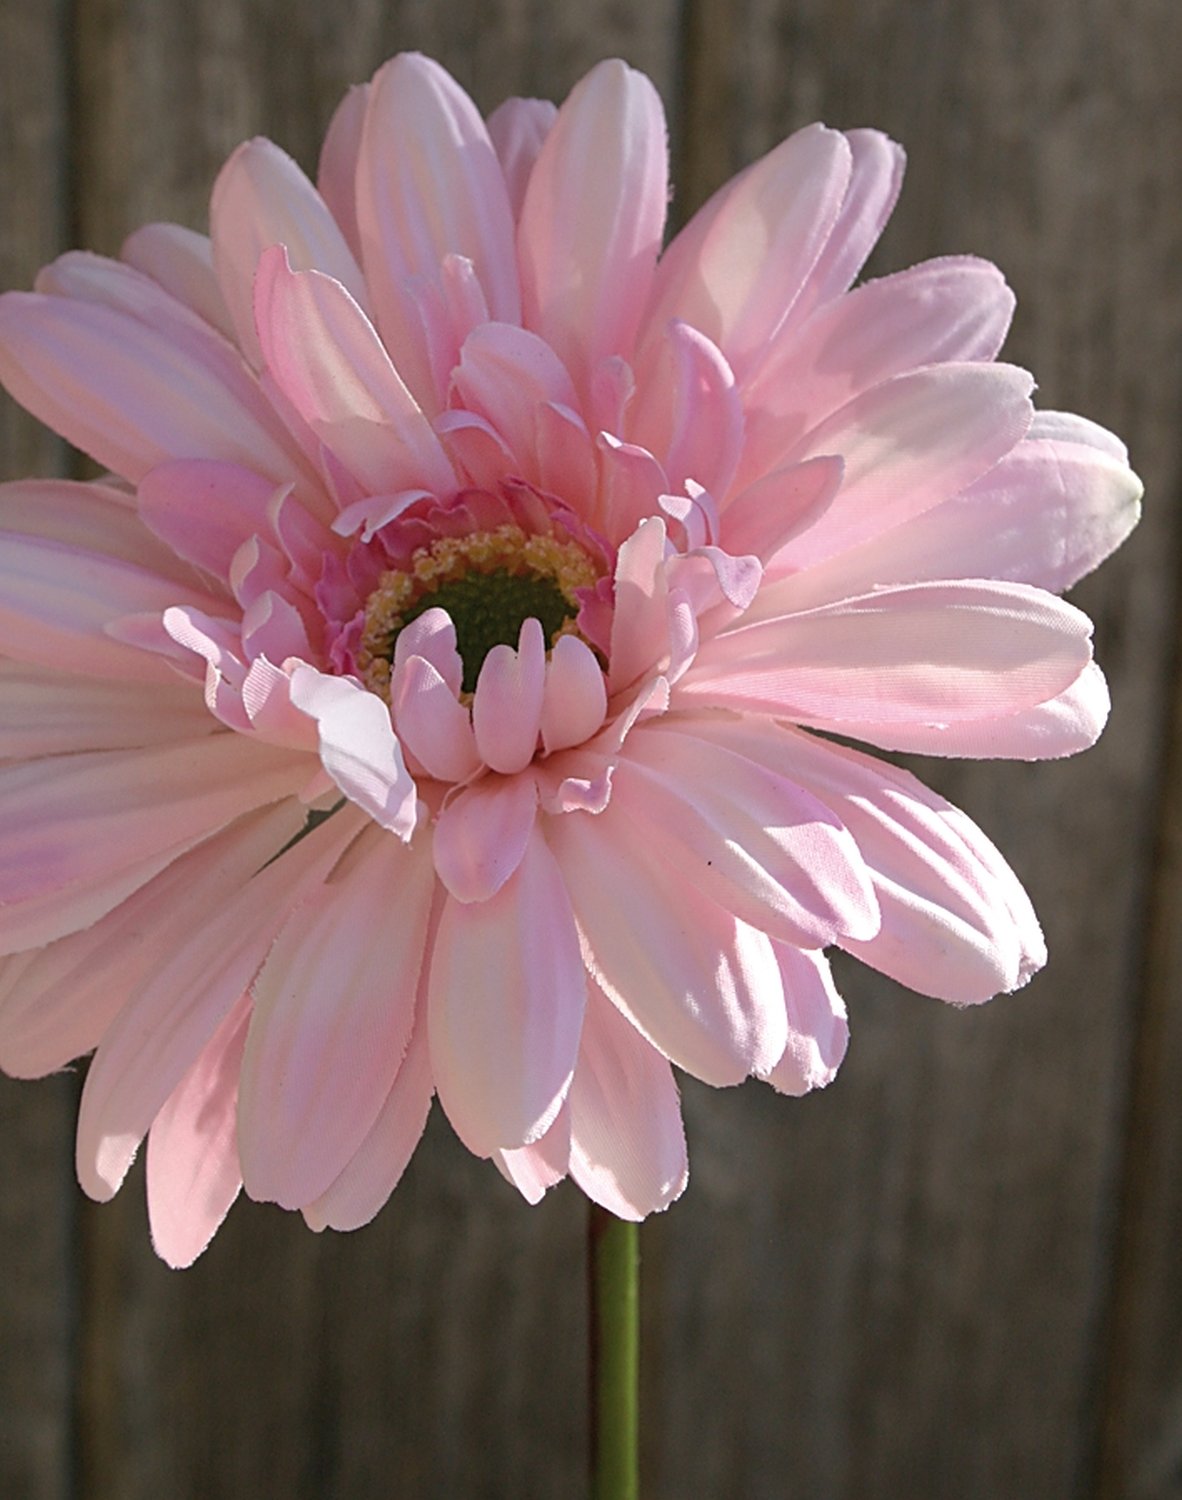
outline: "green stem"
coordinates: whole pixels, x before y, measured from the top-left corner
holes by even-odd
[[[588,1247],[592,1500],[637,1500],[639,1493],[638,1462],[638,1374],[639,1352],[638,1225],[620,1220],[594,1203],[589,1206]]]

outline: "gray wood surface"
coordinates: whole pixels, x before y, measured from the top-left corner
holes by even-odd
[[[852,1053],[831,1090],[797,1103],[761,1090],[684,1089],[693,1178],[685,1200],[645,1228],[645,1467],[647,1496],[841,1500],[1178,1500],[1182,1492],[1182,709],[1177,686],[1179,515],[1182,481],[1182,110],[1176,83],[1182,24],[1175,0],[861,0],[649,0],[319,0],[0,0],[0,280],[24,287],[39,264],[74,243],[110,253],[139,222],[169,217],[202,226],[212,176],[237,141],[262,131],[311,166],[335,99],[394,50],[419,47],[441,59],[488,109],[510,92],[560,96],[597,57],[618,52],[651,73],[670,105],[679,218],[735,169],[808,120],[885,127],[909,148],[909,181],[873,268],[892,269],[933,254],[971,250],[997,260],[1020,296],[1008,357],[1037,372],[1040,405],[1082,411],[1122,433],[1147,484],[1146,518],[1136,538],[1075,596],[1092,615],[1117,706],[1099,748],[1068,764],[924,768],[1002,845],[1035,897],[1052,951],[1051,967],[1019,996],[964,1014],[907,995],[851,964],[840,972],[852,1008]],[[582,1199],[566,1187],[532,1211],[435,1122],[392,1203],[357,1235],[313,1237],[294,1216],[243,1203],[193,1271],[170,1274],[149,1250],[138,1169],[116,1203],[96,1209],[71,1184],[73,1076],[27,1085],[0,1080],[0,1495],[51,1500],[172,1500],[579,1496],[584,1485]],[[0,410],[3,475],[61,470],[63,453],[6,403]]]

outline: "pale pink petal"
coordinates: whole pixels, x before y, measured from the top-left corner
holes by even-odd
[[[238,344],[256,365],[263,361],[254,322],[253,284],[261,253],[272,246],[281,245],[286,249],[288,262],[295,271],[316,270],[337,279],[364,310],[368,300],[362,273],[340,229],[317,191],[297,164],[273,142],[261,137],[245,142],[230,156],[214,184],[210,210],[212,252],[217,277],[236,330]]]
[[[571,1129],[569,1109],[566,1103],[540,1141],[523,1147],[493,1150],[491,1159],[506,1180],[519,1191],[524,1199],[532,1206],[540,1202],[548,1190],[567,1177],[571,1152]]]
[[[845,291],[851,285],[877,241],[898,199],[905,165],[905,153],[901,147],[881,132],[869,129],[857,129],[846,132],[851,164],[847,189],[827,241],[793,310],[795,315],[802,316],[819,304]]]
[[[608,684],[609,694],[614,694],[633,683],[667,658],[669,646],[667,587],[664,563],[666,528],[659,518],[644,520],[619,549],[615,579],[615,607],[613,619]]]
[[[522,622],[517,650],[501,643],[490,650],[479,671],[472,708],[472,722],[480,755],[491,770],[510,775],[525,769],[537,751],[545,682],[545,643],[540,623],[532,617]]]
[[[1032,439],[1066,443],[1077,443],[1094,448],[1123,464],[1128,464],[1128,449],[1119,437],[1097,423],[1077,414],[1049,411],[1040,411],[1035,414],[1028,436]]]
[[[790,556],[796,567],[807,567],[879,535],[921,514],[979,479],[1023,438],[1031,419],[1032,377],[1015,367],[991,364],[947,364],[899,375],[859,395],[772,461],[777,465],[836,453],[846,464],[843,485],[832,505],[812,528],[794,541]]]
[[[846,1007],[836,989],[829,964],[823,953],[776,943],[788,1016],[789,1035],[784,1054],[774,1068],[762,1076],[779,1092],[797,1097],[832,1082],[845,1055],[849,1037]]]
[[[307,774],[307,759],[223,733],[131,751],[97,751],[33,762],[0,765],[0,818],[6,833],[0,844],[0,903],[7,905],[30,901],[132,866],[170,849],[180,851],[251,809],[294,793]]]
[[[769,713],[803,722],[840,726],[871,720],[885,724],[943,724],[1008,716],[1058,695],[1074,682],[1090,659],[1090,622],[1079,611],[1043,591],[1016,584],[968,581],[888,589],[793,615],[737,627],[701,646],[691,672],[678,684],[677,694],[689,703]]]
[[[12,292],[0,297],[0,381],[25,408],[109,469],[134,482],[158,464],[179,457],[217,458],[243,464],[280,483],[306,474],[305,465],[234,349],[197,319],[150,324],[118,307],[62,297]]]
[[[438,64],[413,53],[388,61],[374,77],[367,106],[357,170],[357,212],[364,267],[385,344],[396,355],[400,373],[420,402],[432,410],[442,404],[426,355],[411,281],[417,277],[433,283],[447,254],[459,255],[472,263],[492,319],[513,323],[520,322],[520,301],[513,245],[513,219],[504,179],[485,125],[472,101]]]
[[[438,876],[453,898],[463,903],[480,902],[491,898],[515,872],[524,856],[534,825],[537,808],[537,789],[531,776],[502,777],[490,774],[474,784],[447,803],[437,819],[434,836],[434,859]]]
[[[296,1209],[329,1189],[374,1126],[409,1044],[434,882],[429,843],[424,839],[409,847],[382,830],[371,829],[361,835],[330,879],[287,919],[252,986],[254,1007],[242,1068],[238,1123],[243,1178],[250,1197]]]
[[[449,614],[441,608],[433,607],[418,615],[400,631],[395,643],[391,674],[396,679],[401,668],[413,656],[423,657],[436,670],[454,696],[458,697],[462,686],[463,663],[458,651],[454,624]]]
[[[571,1129],[570,1174],[586,1194],[621,1219],[639,1220],[670,1205],[683,1191],[688,1178],[688,1162],[677,1087],[669,1064],[592,984],[589,991],[579,1057],[569,1099]]]
[[[319,158],[317,178],[318,191],[334,217],[355,257],[360,261],[361,249],[356,210],[356,185],[357,165],[369,93],[369,84],[351,86],[334,113],[328,127]]]
[[[10,760],[74,753],[81,751],[127,749],[189,739],[213,732],[218,727],[192,685],[179,679],[145,682],[105,680],[95,676],[56,672],[41,666],[0,659],[0,721],[3,725],[0,758]]]
[[[601,62],[571,91],[548,134],[531,175],[521,211],[518,239],[525,324],[552,344],[582,392],[587,394],[592,371],[603,357],[617,354],[629,357],[649,291],[664,224],[667,201],[667,150],[663,108],[650,81],[618,60]]]
[[[322,765],[342,792],[385,828],[408,841],[417,821],[417,798],[415,785],[408,773],[390,721],[389,711],[379,698],[351,680],[327,676],[309,666],[299,666],[292,675],[291,700],[295,706],[317,722]]]
[[[643,841],[633,838],[631,821],[613,802],[595,816],[575,812],[550,823],[550,841],[570,895],[589,971],[611,999],[665,1055],[692,1074],[714,1085],[730,1084],[773,1065],[784,1052],[786,1025],[779,973],[768,937],[703,896]]]
[[[56,479],[29,479],[0,484],[0,530],[54,542],[76,551],[98,553],[172,579],[190,590],[198,580],[173,551],[148,532],[137,516],[136,498],[107,484]]]
[[[237,464],[197,459],[162,464],[145,475],[138,488],[138,509],[145,525],[179,555],[223,580],[229,579],[231,559],[248,536],[267,532],[267,508],[276,488],[271,481]]]
[[[451,468],[427,420],[396,371],[365,314],[339,283],[314,271],[292,272],[283,247],[274,247],[262,255],[254,287],[255,313],[260,341],[271,372],[302,417],[364,485],[381,495],[418,487],[445,494],[455,485]]]
[[[452,389],[466,409],[490,422],[513,456],[513,472],[531,483],[540,483],[542,475],[535,455],[537,408],[547,402],[572,407],[578,402],[570,378],[559,359],[542,339],[523,329],[490,322],[472,331],[462,347],[460,361],[451,375]]]
[[[390,697],[398,738],[427,774],[441,781],[464,782],[474,775],[483,764],[468,708],[459,702],[456,687],[444,679],[436,667],[422,656],[410,655],[399,665],[392,679]]]
[[[964,256],[933,260],[864,285],[824,306],[802,323],[795,323],[774,341],[767,358],[742,393],[748,420],[742,470],[752,476],[765,472],[792,443],[862,391],[918,367],[950,362],[987,361],[996,358],[1009,325],[1015,300],[1000,272],[987,262]]]
[[[311,1229],[354,1230],[371,1221],[396,1187],[425,1128],[433,1093],[425,1025],[416,1024],[408,1049],[373,1127],[341,1172],[327,1190],[301,1210]]]
[[[812,459],[771,472],[738,493],[722,513],[721,526],[723,544],[731,555],[754,555],[765,564],[765,579],[776,574],[766,566],[801,533],[815,524],[827,511],[840,489],[844,476],[844,464],[840,458],[831,456]]]
[[[158,222],[148,224],[133,232],[123,243],[119,257],[129,265],[156,281],[163,289],[228,338],[234,339],[234,324],[221,293],[213,267],[212,248],[208,237],[180,224]]]
[[[599,487],[593,519],[596,526],[612,541],[621,542],[628,538],[645,519],[658,513],[660,498],[671,489],[664,469],[647,449],[623,442],[608,432],[602,430],[595,439],[595,453],[599,468]]]
[[[690,479],[719,497],[727,493],[744,444],[744,411],[732,370],[723,355],[705,334],[683,322],[674,320],[668,327],[651,372],[638,394],[628,418],[628,437],[658,457],[672,491],[679,492]]]
[[[487,128],[505,178],[512,213],[515,218],[519,215],[530,176],[537,158],[557,116],[557,108],[551,101],[531,98],[508,98],[487,118]]]
[[[702,332],[718,346],[741,382],[763,353],[772,334],[799,295],[830,234],[849,181],[851,153],[844,136],[819,124],[799,131],[718,191],[677,236],[662,257],[646,322],[649,340],[661,336],[670,319],[680,318]]]
[[[607,708],[607,693],[602,669],[591,649],[576,636],[562,636],[556,641],[547,664],[539,730],[546,753],[551,754],[589,739],[603,724]]]
[[[478,1155],[532,1143],[544,1134],[559,1111],[573,1074],[585,1002],[586,980],[569,903],[559,868],[536,829],[517,871],[490,900],[469,905],[448,898],[431,958],[428,1023],[432,1070],[441,1103],[461,1140]]]
[[[1094,744],[1106,724],[1111,703],[1104,675],[1094,661],[1088,663],[1073,683],[1055,697],[1015,713],[949,724],[903,725],[864,720],[843,727],[849,735],[885,749],[940,756],[979,759],[1045,760],[1076,754]]]
[[[613,804],[646,846],[660,853],[681,875],[730,912],[773,936],[807,947],[822,948],[844,934],[868,938],[878,930],[879,915],[871,883],[855,841],[829,809],[793,781],[741,755],[725,751],[697,733],[700,724],[671,715],[633,733],[613,780]]]
[[[286,917],[314,891],[360,829],[360,817],[346,808],[303,837],[265,867],[228,903],[220,896],[201,909],[188,909],[189,931],[132,995],[106,1034],[90,1066],[80,1104],[76,1159],[79,1182],[89,1195],[105,1202],[117,1191],[146,1132],[172,1092],[257,973]]]
[[[136,987],[188,937],[193,914],[232,899],[263,865],[301,830],[307,811],[291,798],[276,806],[248,815],[177,859],[93,924],[40,948],[0,960],[0,1066],[15,1077],[39,1077],[94,1049]]]
[[[189,1267],[207,1247],[239,1193],[242,1183],[237,1150],[236,1112],[239,1070],[250,1012],[248,999],[244,995],[223,1021],[158,1114],[148,1134],[146,1178],[150,1230],[155,1251],[174,1270]]]

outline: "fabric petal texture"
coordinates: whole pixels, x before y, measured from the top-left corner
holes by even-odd
[[[999,359],[1015,300],[999,269],[969,255],[947,256],[854,285],[901,192],[903,151],[880,132],[807,126],[723,186],[664,247],[669,175],[664,108],[651,82],[619,59],[599,63],[561,103],[511,98],[488,118],[438,63],[408,53],[348,93],[330,123],[314,183],[279,146],[260,137],[238,147],[213,184],[208,235],[162,222],[132,232],[117,259],[70,251],[0,302],[0,380],[15,399],[109,471],[97,482],[34,479],[0,486],[0,1068],[33,1079],[90,1053],[75,1152],[84,1191],[109,1199],[144,1141],[151,1240],[169,1265],[191,1265],[241,1194],[300,1212],[311,1229],[355,1230],[378,1214],[408,1166],[435,1099],[462,1143],[532,1204],[565,1179],[616,1216],[637,1221],[674,1203],[689,1179],[678,1073],[721,1087],[756,1077],[788,1097],[833,1084],[851,1033],[828,957],[837,948],[912,989],[962,1007],[1026,985],[1048,957],[1035,911],[1004,857],[966,815],[873,751],[1036,760],[1078,753],[1096,740],[1111,707],[1086,616],[1059,597],[1118,547],[1137,522],[1142,489],[1119,439],[1079,415],[1035,411],[1033,376]]]

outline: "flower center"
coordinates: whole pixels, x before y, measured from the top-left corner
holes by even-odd
[[[530,535],[512,523],[494,528],[460,537],[442,537],[412,553],[409,569],[385,572],[367,602],[357,667],[366,685],[383,696],[388,692],[395,642],[402,628],[433,606],[446,610],[453,623],[463,667],[462,691],[473,693],[485,657],[497,643],[517,647],[521,625],[528,618],[537,618],[550,645],[561,635],[574,630],[580,606],[576,590],[594,586],[599,570],[579,544],[542,535]]]

